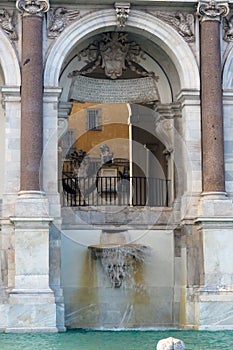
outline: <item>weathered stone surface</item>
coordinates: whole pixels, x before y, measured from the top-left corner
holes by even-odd
[[[202,101],[202,130],[203,148],[202,152],[203,156],[203,191],[225,191],[224,174],[224,160],[223,137],[223,125],[222,104],[221,71],[218,66],[221,66],[220,49],[220,41],[219,36],[220,31],[219,27],[220,25],[218,21],[204,21],[201,25],[201,42],[204,48],[201,53],[201,61]]]
[[[170,338],[163,339],[158,342],[156,349],[159,350],[181,350],[185,349],[185,346],[182,340],[177,339],[172,337],[168,337]]]

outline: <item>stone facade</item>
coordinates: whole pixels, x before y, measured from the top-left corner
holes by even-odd
[[[67,328],[155,328],[233,329],[233,278],[232,245],[233,215],[232,116],[233,92],[232,5],[230,1],[158,1],[126,3],[54,0],[10,0],[0,2],[0,76],[2,104],[0,110],[0,210],[1,220],[0,243],[0,330],[6,332],[63,331]],[[166,206],[134,206],[131,198],[125,206],[100,205],[70,206],[63,199],[62,175],[64,135],[70,127],[69,117],[74,100],[78,104],[89,102],[100,107],[102,102],[126,103],[128,114],[128,142],[130,174],[143,174],[148,178],[156,174],[170,181],[171,188]],[[112,288],[99,261],[90,256],[88,246],[99,245],[106,231],[111,244],[118,245],[117,237],[124,237],[124,244],[142,245],[150,248],[150,252],[142,265],[138,264],[120,288]],[[85,80],[82,91],[83,101],[77,100],[81,93],[77,87]],[[120,149],[121,143],[118,138],[110,143]],[[94,78],[106,93],[98,93]],[[85,86],[94,101],[90,101],[85,94]],[[144,89],[142,95],[137,88],[137,84]],[[83,139],[91,134],[83,131]],[[130,197],[134,196],[134,188],[130,189]],[[100,147],[97,136],[95,147]]]

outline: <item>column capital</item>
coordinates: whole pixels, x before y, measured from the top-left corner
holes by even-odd
[[[227,2],[217,2],[214,0],[212,0],[208,2],[204,1],[200,1],[198,4],[197,10],[197,14],[201,17],[201,22],[208,21],[221,21],[221,17],[224,17],[228,15],[229,11],[229,7]]]
[[[50,7],[49,0],[17,0],[16,2],[16,6],[19,11],[23,13],[23,15],[40,16],[41,16],[46,12],[48,11]]]

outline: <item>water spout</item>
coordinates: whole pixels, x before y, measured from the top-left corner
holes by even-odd
[[[94,260],[99,258],[106,274],[110,280],[113,287],[117,288],[121,287],[123,282],[126,278],[130,278],[137,262],[143,263],[145,257],[148,253],[149,247],[143,245],[137,244],[123,244],[119,245],[115,244],[108,244],[104,244],[94,245],[88,247]]]

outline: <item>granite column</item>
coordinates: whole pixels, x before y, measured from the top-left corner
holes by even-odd
[[[220,24],[222,16],[228,15],[228,7],[224,4],[217,5],[213,0],[209,4],[200,2],[198,7],[201,23],[201,103],[202,125],[202,148],[203,192],[225,192],[224,163],[224,150],[223,127],[222,87],[221,78],[221,60],[220,37]]]
[[[22,1],[18,1],[18,7],[22,12],[22,60],[21,67],[22,77],[21,100],[21,174],[20,189],[24,191],[31,190],[40,191],[40,165],[42,154],[42,145],[43,135],[42,131],[43,115],[43,68],[42,45],[42,30],[43,14],[48,8],[47,1],[39,2],[40,5],[34,5],[28,6]]]

